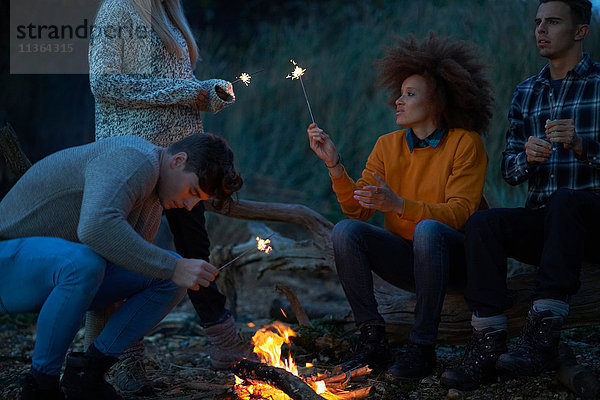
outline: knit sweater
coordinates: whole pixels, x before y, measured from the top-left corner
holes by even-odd
[[[170,279],[175,269],[176,256],[152,244],[158,228],[163,210],[155,190],[159,175],[159,162],[162,149],[134,136],[125,136],[100,141],[59,151],[37,162],[18,181],[0,203],[0,240],[38,236],[55,237],[85,244],[108,261],[140,274],[162,279]]]
[[[90,85],[95,98],[95,131],[96,139],[119,135],[138,135],[158,146],[165,147],[191,134],[203,131],[197,100],[201,89],[208,91],[208,110],[214,113],[236,101],[231,82],[218,79],[199,81],[193,75],[187,44],[181,32],[168,21],[178,43],[184,49],[182,57],[168,51],[157,34],[145,24],[129,0],[105,0],[99,9],[91,36],[88,56],[90,68]],[[216,95],[215,86],[219,86],[232,97],[226,101]]]
[[[482,141],[477,133],[460,129],[450,129],[437,147],[415,148],[411,154],[406,141],[405,130],[400,130],[380,137],[369,157],[361,178],[355,183],[345,171],[339,178],[332,178],[333,188],[343,211],[349,218],[368,220],[376,210],[364,208],[353,198],[353,190],[366,186],[379,186],[372,174],[373,172],[382,177],[393,192],[404,199],[404,209],[402,213],[392,212],[385,213],[385,228],[390,231],[407,239],[412,240],[416,225],[425,218],[439,221],[457,230],[461,230],[469,216],[478,209],[484,185],[487,157]]]

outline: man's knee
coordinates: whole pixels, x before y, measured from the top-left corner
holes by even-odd
[[[180,287],[170,280],[154,279],[152,285],[154,291],[163,293],[167,294],[168,293],[170,297],[175,298],[183,299],[188,289]]]
[[[94,293],[98,289],[104,278],[106,267],[106,260],[90,248],[84,245],[80,245],[72,249],[69,253],[62,256],[64,261],[59,276],[66,283],[70,283],[80,285],[83,289]]]
[[[497,215],[491,210],[484,210],[482,211],[478,211],[471,215],[467,221],[465,225],[465,235],[467,236],[471,234],[479,235],[479,233],[483,231],[488,229],[497,219]]]

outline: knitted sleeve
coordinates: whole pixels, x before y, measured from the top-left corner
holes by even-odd
[[[85,184],[77,234],[80,241],[88,246],[110,262],[140,274],[161,279],[170,279],[175,269],[176,256],[154,245],[139,235],[129,223],[127,219],[134,208],[144,204],[144,199],[152,195],[157,179],[156,167],[141,153],[121,148],[101,154],[87,164],[85,172]],[[160,216],[155,223],[160,223]]]
[[[209,90],[209,111],[216,112],[235,101],[232,85],[228,82],[220,80],[200,82],[191,76],[190,79],[155,77],[148,76],[153,67],[152,62],[153,45],[151,40],[137,37],[133,28],[130,32],[122,27],[135,26],[132,11],[121,1],[106,1],[101,7],[96,18],[95,32],[91,37],[88,55],[90,70],[90,85],[95,98],[105,102],[112,102],[123,106],[135,108],[146,108],[179,104],[195,107],[201,89]],[[139,63],[135,67],[139,73],[126,73],[124,66],[127,55],[133,55],[135,59],[128,62]],[[219,85],[232,97],[224,101],[217,96],[214,89],[215,85]]]

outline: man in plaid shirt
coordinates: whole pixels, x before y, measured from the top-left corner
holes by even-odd
[[[596,250],[600,237],[600,230],[596,227],[600,222],[600,65],[583,52],[583,41],[589,31],[592,4],[587,0],[540,0],[535,22],[535,34],[540,55],[550,62],[538,74],[517,85],[508,117],[510,122],[502,165],[503,177],[512,186],[528,181],[528,194],[525,208],[493,209],[474,213],[466,224],[467,283],[465,297],[472,311],[473,336],[460,366],[442,373],[441,382],[448,386],[468,390],[478,387],[480,383],[495,377],[498,370],[518,375],[534,375],[555,366],[562,324],[569,311],[569,297],[577,292],[580,286],[579,276],[583,260],[600,261],[600,251]],[[506,346],[507,322],[503,311],[513,306],[506,287],[507,256],[538,267],[532,304],[519,340],[509,353]]]

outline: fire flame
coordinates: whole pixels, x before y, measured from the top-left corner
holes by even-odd
[[[291,344],[290,338],[296,336],[295,332],[285,324],[278,321],[261,329],[252,337],[252,342],[254,346],[254,351],[263,363],[275,367],[282,368],[296,376],[299,376],[298,369],[290,352],[286,359],[281,360],[281,349],[283,344]],[[247,383],[242,379],[235,375],[235,385],[236,393],[240,399],[244,400],[259,399],[286,400],[292,400],[285,393],[267,384],[255,383]],[[306,382],[316,393],[327,399],[338,399],[341,398],[328,391],[324,380]],[[305,364],[308,368],[309,363]]]
[[[300,79],[306,70],[297,65],[297,63],[292,59],[289,61],[295,65],[294,71],[293,69],[292,73],[287,75],[286,78],[289,78],[293,80],[296,79]]]
[[[244,72],[238,77],[237,78],[241,81],[247,86],[249,85],[251,79],[251,75],[249,74]]]
[[[256,238],[257,244],[257,250],[262,251],[266,254],[268,254],[272,251],[272,247],[267,244],[271,243],[270,239],[261,239],[261,238],[257,236]]]

